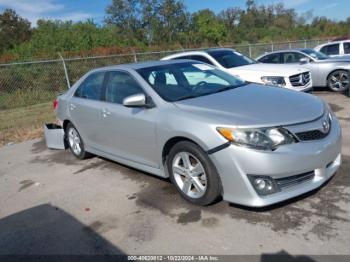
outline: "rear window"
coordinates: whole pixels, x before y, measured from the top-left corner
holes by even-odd
[[[350,43],[346,43],[342,44],[344,45],[344,53],[346,54],[350,54]]]
[[[86,78],[80,85],[77,89],[74,95],[76,97],[77,97],[94,100],[101,100],[102,91],[102,87],[104,79],[105,73],[103,72],[96,72],[98,73],[93,73]]]
[[[333,44],[329,45],[322,47],[320,51],[325,54],[330,55],[339,55],[339,44]]]

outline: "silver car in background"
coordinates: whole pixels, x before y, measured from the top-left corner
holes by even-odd
[[[349,80],[350,58],[343,57],[331,58],[320,52],[310,49],[305,48],[303,49],[292,49],[276,51],[259,56],[257,60],[262,63],[271,64],[294,64],[310,70],[314,87],[327,87],[333,91],[338,92],[343,92],[349,88]]]
[[[337,41],[332,41],[315,47],[314,50],[321,52],[331,57],[350,57],[350,40],[341,40]]]
[[[70,89],[56,100],[56,112],[65,131],[65,138],[73,154],[80,159],[88,157],[90,153],[101,156],[149,173],[165,178],[169,178],[181,195],[190,202],[200,205],[208,205],[222,196],[224,200],[248,206],[260,207],[270,205],[294,197],[319,187],[332,177],[341,164],[341,130],[338,121],[326,103],[315,96],[275,87],[262,87],[258,84],[249,84],[229,74],[204,63],[186,60],[161,61],[122,65],[97,69],[86,74]]]

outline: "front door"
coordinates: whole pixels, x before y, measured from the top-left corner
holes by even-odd
[[[108,73],[105,87],[104,98],[105,101],[102,110],[103,120],[102,131],[104,135],[103,148],[106,153],[142,164],[157,168],[159,167],[159,158],[156,152],[156,125],[158,109],[156,107],[151,109],[141,108],[130,108],[123,106],[123,100],[127,97],[136,94],[145,93],[138,83],[128,72],[120,71],[112,71]]]

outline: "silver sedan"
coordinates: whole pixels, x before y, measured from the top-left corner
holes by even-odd
[[[338,121],[326,103],[320,99],[311,95],[279,88],[247,83],[209,65],[189,60],[175,60],[122,65],[93,70],[80,79],[73,87],[55,101],[56,112],[65,132],[66,143],[76,157],[83,159],[92,154],[102,156],[143,171],[165,178],[169,178],[181,195],[190,202],[200,205],[208,205],[222,196],[227,201],[249,206],[267,206],[294,197],[319,187],[333,176],[341,164],[341,131]]]
[[[259,56],[257,60],[262,63],[283,64],[294,64],[310,70],[312,77],[313,86],[323,87],[327,87],[333,91],[338,92],[343,92],[349,88],[349,80],[350,58],[346,57],[331,58],[324,54],[312,49],[291,49],[287,50],[282,50],[273,52]]]

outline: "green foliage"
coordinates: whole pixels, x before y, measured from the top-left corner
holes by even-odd
[[[4,51],[12,48],[17,45],[30,39],[31,33],[30,23],[29,21],[18,16],[15,11],[10,9],[6,9],[0,16],[0,54]]]
[[[160,49],[216,45],[227,43],[243,43],[281,41],[346,35],[350,34],[350,17],[345,21],[336,22],[324,17],[312,17],[312,12],[297,14],[294,9],[284,7],[282,3],[267,5],[257,5],[254,0],[247,0],[246,8],[230,7],[218,14],[206,9],[190,14],[181,0],[111,0],[110,4],[106,9],[106,16],[104,25],[98,25],[91,20],[75,23],[67,21],[39,20],[36,27],[31,29],[28,21],[20,17],[13,10],[6,10],[0,16],[0,54],[2,54],[2,60],[18,60],[31,59],[35,57],[57,57],[57,52],[62,52],[65,56],[76,55],[103,54],[108,49],[117,47],[121,49],[133,48],[141,51],[152,50],[153,46]]]
[[[220,20],[218,18],[211,10],[207,9],[196,12],[196,13],[193,14],[192,19],[193,27],[196,31],[194,32],[198,35],[197,39],[204,40],[204,38],[207,42],[216,44],[225,37],[225,27],[224,23]]]

